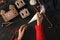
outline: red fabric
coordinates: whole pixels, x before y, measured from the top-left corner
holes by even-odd
[[[35,25],[36,35],[36,40],[45,40],[45,38],[43,30],[43,25]]]

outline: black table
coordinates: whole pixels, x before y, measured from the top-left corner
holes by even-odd
[[[43,25],[44,25],[44,33],[45,33],[46,40],[59,40],[60,39],[59,36],[60,36],[60,9],[59,9],[60,6],[58,5],[60,3],[59,0],[56,1],[56,0],[49,0],[49,1],[47,0],[46,1],[41,1],[43,5],[44,4],[46,9],[46,14],[49,19],[52,23],[53,24],[53,27],[49,29],[48,27],[50,26],[46,19],[44,18],[44,20],[43,20]],[[21,26],[22,24],[27,24],[28,22],[33,16],[35,14],[35,12],[32,6],[29,4],[29,0],[25,0],[26,4],[23,8],[27,8],[29,11],[31,15],[25,19],[22,19],[20,15],[10,21],[13,21],[14,23],[11,25],[7,27],[5,26],[4,27],[1,27],[2,22],[3,23],[3,20],[2,17],[0,16],[0,40],[11,40],[12,39],[12,36],[14,33],[16,29],[19,29],[20,26]],[[27,30],[25,32],[24,36],[22,40],[35,40],[35,29],[34,29],[34,26],[36,24],[36,22],[33,22],[33,23],[29,24],[30,26],[27,27]],[[0,6],[0,10],[3,9],[5,10],[8,11],[8,8],[11,3],[12,4],[16,7],[14,4],[15,1],[14,0],[9,0],[7,3],[1,6]],[[18,10],[17,8],[18,12],[19,12],[19,10],[23,9],[22,8]],[[17,36],[18,33],[17,32],[15,36]],[[55,4],[53,4],[55,2]],[[57,1],[58,1],[58,2]],[[56,3],[57,2],[57,3]],[[59,3],[58,2],[59,2]],[[57,5],[57,6],[56,6]]]

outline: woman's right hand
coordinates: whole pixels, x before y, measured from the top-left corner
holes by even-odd
[[[43,19],[43,15],[38,12],[37,13],[37,25],[43,24],[42,23]]]

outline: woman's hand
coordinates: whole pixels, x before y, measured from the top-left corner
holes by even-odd
[[[41,12],[37,12],[37,25],[40,25],[41,24],[43,19],[43,15],[41,14],[39,13]]]
[[[21,40],[24,34],[25,28],[26,30],[26,25],[22,25],[19,30],[18,40]]]

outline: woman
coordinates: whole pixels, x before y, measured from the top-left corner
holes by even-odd
[[[38,11],[37,13],[37,25],[35,25],[36,36],[36,40],[45,40],[45,36],[44,35],[42,22],[43,18],[43,17],[42,13],[41,16]],[[22,25],[19,30],[19,34],[17,39],[14,40],[21,40],[24,34],[25,28],[26,30],[26,25]]]

